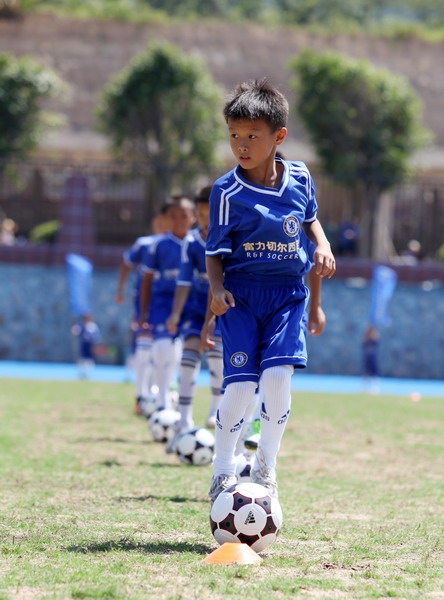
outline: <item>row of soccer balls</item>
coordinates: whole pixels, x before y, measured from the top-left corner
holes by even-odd
[[[250,482],[250,473],[252,462],[252,455],[240,454],[237,458],[236,470],[237,484],[221,493],[212,506],[210,514],[210,525],[213,536],[220,545],[226,542],[249,544],[257,553],[265,550],[276,540],[282,525],[282,512],[278,499],[270,497],[267,490],[263,486]],[[182,464],[198,466],[208,465],[212,461],[214,453],[214,436],[209,430],[199,427],[193,427],[179,435],[175,447],[176,454]],[[149,427],[154,440],[163,443],[168,442],[174,434],[174,427],[180,416],[176,410],[163,409],[154,411],[149,418]]]
[[[181,463],[191,466],[204,466],[210,464],[213,460],[215,440],[213,434],[208,430],[204,428],[196,426],[189,429],[181,433],[175,444],[175,453]],[[165,443],[169,441],[174,434],[174,427],[180,416],[176,410],[164,409],[155,411],[149,419],[149,428],[154,441]],[[250,473],[252,461],[252,455],[241,454],[237,457],[236,474],[239,483],[250,481]]]

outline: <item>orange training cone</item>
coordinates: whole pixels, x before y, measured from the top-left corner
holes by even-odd
[[[251,564],[260,563],[262,559],[251,547],[244,543],[225,543],[203,559],[203,562],[210,564]]]

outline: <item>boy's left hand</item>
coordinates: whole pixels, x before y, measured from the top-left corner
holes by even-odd
[[[326,321],[326,317],[324,311],[319,305],[318,307],[309,311],[307,327],[309,333],[314,336],[321,335],[325,327]]]
[[[315,273],[321,277],[331,278],[336,270],[336,266],[335,259],[332,252],[329,244],[327,245],[319,245],[314,252],[313,258],[315,265]]]

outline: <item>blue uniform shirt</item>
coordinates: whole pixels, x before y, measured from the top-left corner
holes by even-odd
[[[205,315],[207,303],[209,284],[205,261],[205,242],[202,237],[199,229],[193,229],[185,240],[183,246],[182,251],[181,266],[179,275],[177,285],[190,286],[192,287],[189,299],[187,303],[189,310]]]
[[[135,269],[135,278],[133,292],[135,296],[138,296],[140,292],[141,281],[142,277],[142,266],[145,261],[145,256],[150,245],[156,237],[155,235],[150,235],[148,236],[142,236],[137,238],[133,244],[123,255],[123,259],[126,265]]]
[[[174,295],[176,284],[180,269],[182,248],[184,240],[178,238],[170,232],[156,236],[148,248],[144,258],[143,271],[157,274],[155,286],[155,291],[160,294],[169,294]]]
[[[198,229],[193,229],[185,240],[182,250],[181,266],[177,284],[187,286],[192,286],[195,291],[204,294],[208,294],[209,284],[205,261],[205,243]]]
[[[280,186],[276,189],[255,185],[243,178],[237,167],[216,181],[213,186],[210,198],[210,223],[206,247],[206,255],[221,255],[225,273],[235,272],[262,275],[303,276],[310,268],[310,262],[305,249],[301,243],[301,227],[304,222],[311,222],[316,219],[317,205],[312,178],[305,163],[275,160],[282,161],[284,169]]]

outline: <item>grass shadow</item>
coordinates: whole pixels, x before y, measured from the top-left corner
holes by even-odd
[[[202,503],[206,504],[208,503],[207,499],[193,498],[181,496],[165,496],[147,495],[142,496],[121,496],[115,499],[118,502],[147,502],[155,500],[167,500],[171,502],[178,503],[193,502],[198,503]]]
[[[145,543],[132,541],[127,538],[123,538],[119,540],[111,540],[86,544],[69,546],[62,549],[68,552],[83,554],[92,554],[121,551],[122,552],[140,552],[148,554],[164,554],[185,553],[185,552],[202,555],[206,555],[214,550],[214,547],[204,544],[188,542],[180,542],[158,541]]]
[[[143,445],[148,445],[156,443],[150,440],[137,441],[120,438],[105,437],[95,438],[81,437],[83,438],[78,438],[69,442],[73,444],[82,443],[104,443],[102,442],[111,443]]]

